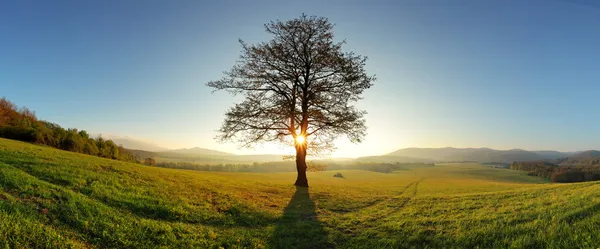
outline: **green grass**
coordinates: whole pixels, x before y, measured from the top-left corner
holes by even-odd
[[[600,184],[596,182],[569,184],[552,184],[517,171],[491,168],[475,164],[450,164],[431,167],[413,167],[387,174],[363,171],[341,171],[345,178],[331,177],[338,171],[309,172],[310,189],[296,189],[293,185],[295,173],[225,173],[178,170],[150,167],[57,150],[0,138],[0,248],[344,248],[595,248],[600,246]]]

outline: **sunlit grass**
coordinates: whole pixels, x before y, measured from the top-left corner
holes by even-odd
[[[550,184],[539,178],[527,176],[522,172],[485,167],[477,164],[444,164],[431,167],[412,167],[386,174],[364,171],[340,171],[345,178],[332,177],[339,171],[309,172],[310,190],[297,190],[292,184],[296,177],[294,173],[248,173],[202,172],[148,167],[57,150],[4,139],[0,139],[0,247],[11,248],[94,248],[170,248],[427,248],[594,248],[600,246],[600,184],[593,182],[570,184]]]

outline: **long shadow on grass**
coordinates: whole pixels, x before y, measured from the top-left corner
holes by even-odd
[[[310,198],[308,188],[297,187],[294,195],[285,209],[283,214],[277,223],[269,243],[271,248],[331,248],[334,246],[328,242],[327,234],[323,227],[322,223],[317,218],[316,209],[316,205]]]

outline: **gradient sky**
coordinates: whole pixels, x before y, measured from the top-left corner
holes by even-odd
[[[500,149],[551,149],[569,151],[600,148],[600,5],[591,0],[462,1],[150,1],[37,1],[8,0],[0,2],[0,94],[20,106],[26,106],[35,111],[39,118],[92,132],[139,138],[169,148],[198,146],[237,153],[278,153],[278,147],[269,146],[240,151],[235,144],[220,144],[213,139],[227,109],[235,100],[224,92],[212,94],[204,83],[217,79],[235,63],[240,51],[238,37],[252,43],[269,39],[261,26],[270,20],[295,18],[303,13],[328,17],[335,25],[336,39],[347,39],[346,49],[368,56],[367,70],[378,77],[373,88],[367,91],[358,106],[367,111],[368,136],[362,144],[353,145],[342,139],[334,156],[351,157],[387,153],[403,147],[488,147]]]

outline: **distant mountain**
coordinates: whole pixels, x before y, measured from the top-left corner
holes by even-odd
[[[382,156],[369,156],[356,158],[355,160],[361,162],[385,163],[434,163],[435,161],[436,160],[419,158],[400,156],[396,156],[384,155]]]
[[[569,156],[569,159],[587,159],[596,158],[600,157],[600,151],[596,150],[588,150],[586,151],[580,152]]]
[[[600,151],[594,150],[587,150],[589,151],[585,151],[574,154],[567,158],[559,159],[554,162],[550,161],[553,163],[557,163],[562,166],[596,166],[600,165]]]
[[[533,152],[539,155],[540,155],[546,159],[556,159],[565,158],[570,156],[574,154],[573,152],[564,152],[545,150],[547,151],[531,151]]]
[[[235,154],[220,151],[203,148],[197,147],[193,147],[195,148],[186,148],[182,149],[170,150],[168,152],[178,153],[185,154],[206,155],[204,156],[232,156]]]
[[[445,160],[455,154],[457,154],[470,149],[458,149],[450,147],[443,148],[409,148],[401,149],[391,153],[385,155],[388,156],[394,156],[414,158],[427,159],[439,161]]]
[[[385,163],[427,163],[469,161],[474,162],[508,164],[514,162],[543,161],[559,165],[594,165],[600,162],[600,151],[591,150],[578,153],[563,152],[546,150],[542,151],[528,151],[519,149],[505,150],[496,150],[488,148],[460,148],[447,147],[443,148],[409,148],[401,149],[385,155],[360,157],[355,159],[346,159],[350,161]],[[204,164],[233,163],[273,162],[282,161],[285,156],[274,154],[240,155],[198,147],[173,150],[167,150],[145,143],[122,143],[125,142],[141,142],[133,139],[118,139],[113,139],[118,145],[120,141],[126,148],[131,149],[139,159],[150,157],[156,158],[160,161],[185,162]],[[144,145],[151,149],[137,149]],[[346,161],[341,159],[337,161]]]
[[[409,148],[403,149],[387,154],[387,156],[396,156],[418,158],[439,161],[464,161],[489,162],[510,163],[516,161],[533,161],[559,158],[563,156],[562,152],[552,151],[542,151],[537,153],[535,152],[518,149],[506,150],[496,150],[488,148],[459,148],[447,147],[445,148]]]
[[[153,152],[164,151],[169,149],[163,148],[154,144],[137,139],[129,137],[124,136],[126,137],[107,135],[100,135],[104,138],[112,140],[115,144],[120,145],[121,145],[125,148],[133,150],[140,150]]]

